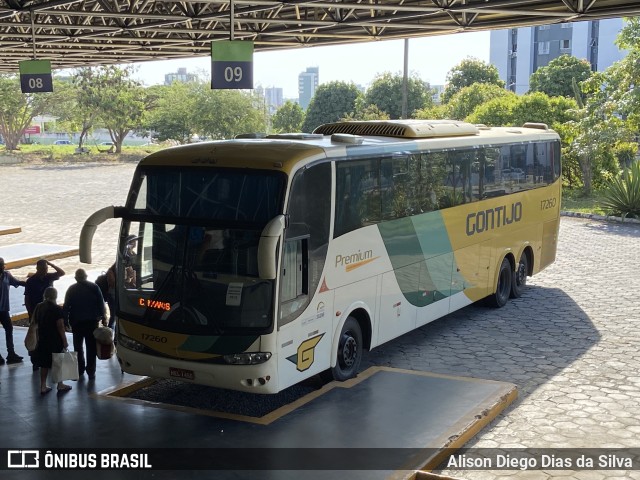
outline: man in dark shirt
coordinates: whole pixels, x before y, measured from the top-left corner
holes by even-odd
[[[36,306],[43,301],[44,291],[48,288],[53,286],[53,282],[57,280],[66,273],[63,270],[44,259],[39,259],[36,264],[36,273],[27,279],[24,293],[25,304],[30,320]],[[31,361],[34,371],[38,371],[38,367],[34,362],[34,358],[30,352]],[[53,273],[47,273],[49,265],[56,271]]]
[[[54,282],[66,273],[63,270],[44,259],[39,259],[36,264],[36,273],[27,279],[24,293],[25,297],[25,304],[30,318],[37,304],[43,301],[44,292],[48,287],[52,287]],[[49,266],[55,270],[55,273],[48,273]]]
[[[106,326],[106,321],[104,300],[99,287],[95,283],[87,281],[87,275],[84,269],[78,269],[75,274],[76,284],[70,286],[66,293],[63,308],[65,320],[72,327],[74,349],[77,353],[79,377],[83,377],[85,370],[90,380],[95,378],[97,349],[93,332],[97,327],[100,320]],[[86,347],[86,362],[84,356],[83,341]]]
[[[8,353],[6,362],[10,364],[22,362],[23,358],[15,353],[12,332],[13,334],[13,328],[10,315],[9,286],[17,287],[26,285],[24,281],[20,281],[14,278],[11,273],[5,270],[5,262],[3,258],[0,258],[0,322],[4,328],[5,332],[7,349]],[[3,365],[5,362],[4,358],[0,354],[0,365]]]

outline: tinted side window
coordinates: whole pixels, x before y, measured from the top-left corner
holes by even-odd
[[[329,237],[331,202],[331,164],[327,162],[310,167],[297,173],[293,180],[288,206],[289,224],[285,233],[284,257],[282,279],[281,300],[282,300],[280,325],[290,322],[309,302],[310,296],[314,294],[319,283],[325,261]]]

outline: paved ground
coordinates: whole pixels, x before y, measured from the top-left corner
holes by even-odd
[[[519,386],[519,400],[469,443],[468,447],[507,448],[604,447],[640,448],[640,327],[639,276],[640,227],[568,218],[562,218],[557,262],[530,281],[530,286],[523,297],[498,310],[472,306],[391,342],[371,352],[364,367],[379,365],[512,382]],[[134,164],[90,165],[73,166],[0,166],[0,224],[22,226],[23,233],[0,237],[0,245],[22,242],[38,242],[76,244],[82,223],[88,215],[101,206],[124,203]],[[579,471],[564,470],[510,471],[478,471],[444,470],[443,474],[471,480],[505,476],[521,479],[640,479],[640,471],[623,470]],[[94,241],[94,269],[105,269],[113,262],[118,221],[110,221],[99,228]],[[71,274],[79,265],[76,258],[54,262]],[[17,276],[25,275],[30,269],[13,270]]]

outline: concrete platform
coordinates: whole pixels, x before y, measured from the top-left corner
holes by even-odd
[[[0,257],[5,258],[5,267],[8,271],[13,268],[20,268],[26,266],[33,265],[35,271],[35,264],[39,259],[44,258],[51,261],[52,260],[78,255],[79,251],[78,247],[73,247],[64,245],[50,244],[25,243],[0,247]]]
[[[22,232],[21,227],[4,226],[0,225],[0,235],[6,235],[18,233]]]
[[[122,374],[115,358],[98,362],[96,381],[70,382],[74,390],[63,394],[52,392],[44,397],[39,394],[38,379],[28,363],[0,367],[0,431],[11,433],[0,437],[0,449],[39,449],[43,459],[46,449],[66,449],[70,452],[102,451],[113,448],[125,448],[132,452],[149,452],[153,470],[123,471],[91,471],[91,478],[162,479],[177,478],[220,479],[257,478],[298,479],[302,477],[330,479],[339,478],[358,479],[411,478],[416,469],[436,467],[445,448],[458,448],[517,397],[516,388],[513,384],[378,367],[370,368],[350,382],[329,384],[257,422],[241,418],[227,418],[219,412],[200,411],[125,399],[113,395],[125,385],[135,389],[144,378]],[[3,470],[2,479],[86,478],[88,472],[68,470],[46,471]],[[19,354],[25,355],[23,341],[26,328],[16,327],[14,335]],[[6,460],[0,457],[0,468]],[[256,403],[263,397],[256,395]]]

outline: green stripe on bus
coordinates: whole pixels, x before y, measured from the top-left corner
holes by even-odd
[[[438,212],[432,212],[421,215],[380,223],[378,227],[388,253],[398,285],[408,302],[415,306],[422,307],[448,297],[462,288],[452,291],[451,284],[463,285],[462,277],[456,270],[455,259],[442,215]]]

